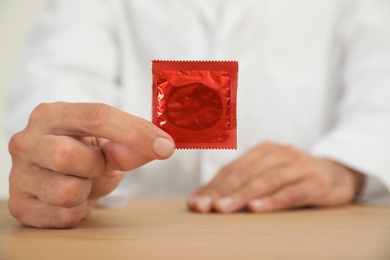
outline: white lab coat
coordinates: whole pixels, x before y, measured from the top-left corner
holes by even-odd
[[[161,195],[188,194],[212,178],[222,166],[241,155],[251,147],[266,140],[293,145],[319,156],[330,158],[363,172],[369,176],[362,198],[371,201],[390,201],[385,187],[390,188],[390,0],[385,0],[173,0],[51,0],[29,44],[25,65],[17,82],[11,90],[8,123],[10,134],[23,128],[32,109],[41,102],[65,101],[76,102],[101,102],[113,105],[143,118],[151,120],[151,60],[239,60],[239,79],[237,108],[238,128],[238,150],[179,150],[168,161],[156,161],[129,174],[114,193],[130,195]]]

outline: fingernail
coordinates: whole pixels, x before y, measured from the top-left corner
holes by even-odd
[[[230,209],[233,205],[233,199],[230,197],[224,197],[226,198],[219,199],[216,203],[218,208],[219,208],[225,211]]]
[[[265,205],[264,200],[260,199],[254,199],[256,200],[252,200],[249,204],[250,207],[256,211],[261,211],[265,209]]]
[[[160,137],[159,137],[155,139],[153,147],[153,150],[159,157],[166,158],[170,157],[173,153],[175,149],[175,147],[174,143],[170,140],[166,138]]]
[[[211,197],[207,196],[201,196],[194,199],[194,202],[198,209],[202,212],[209,212],[211,209],[212,200]]]

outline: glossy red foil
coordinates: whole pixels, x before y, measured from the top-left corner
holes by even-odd
[[[230,149],[236,149],[237,143],[236,105],[237,87],[238,63],[235,61],[153,61],[152,65],[153,81],[153,100],[152,119],[153,123],[171,135],[176,142],[176,148],[181,149],[213,149],[217,148]]]

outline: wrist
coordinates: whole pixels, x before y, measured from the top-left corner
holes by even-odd
[[[360,172],[342,164],[336,161],[325,159],[325,161],[326,161],[332,165],[333,165],[333,170],[335,173],[344,175],[347,178],[341,178],[344,179],[344,185],[348,184],[350,191],[351,201],[355,200],[362,193],[365,181],[365,175]]]
[[[353,176],[355,185],[354,184],[355,188],[354,198],[358,197],[361,193],[363,189],[365,180],[365,175],[361,173],[354,170],[351,170],[351,172]]]
[[[353,193],[353,199],[354,199],[360,195],[364,187],[365,175],[360,172],[342,164],[334,161],[332,161],[334,164],[341,168],[342,168],[343,171],[351,177]]]

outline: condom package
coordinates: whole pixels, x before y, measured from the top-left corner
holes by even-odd
[[[153,86],[153,98],[152,119],[153,123],[171,135],[175,142],[178,149],[236,149],[237,142],[236,104],[237,88],[238,62],[234,61],[168,61],[156,60],[152,62]]]

